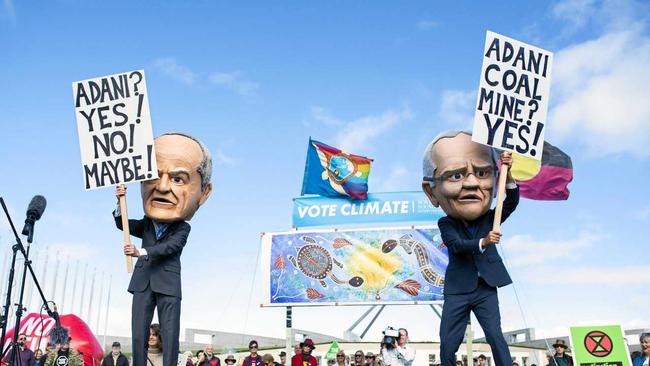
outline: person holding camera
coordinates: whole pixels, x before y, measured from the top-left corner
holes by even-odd
[[[415,350],[407,346],[408,340],[408,331],[404,328],[399,328],[399,337],[397,340],[397,345],[396,350],[401,354],[403,361],[404,366],[411,366],[415,358]]]
[[[389,327],[383,332],[384,336],[381,345],[381,351],[379,357],[381,363],[385,366],[407,366],[403,355],[397,349],[398,345],[399,331],[398,331],[391,327]]]

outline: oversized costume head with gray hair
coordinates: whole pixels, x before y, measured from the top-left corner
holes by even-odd
[[[490,208],[495,186],[496,166],[497,156],[493,148],[471,141],[471,132],[458,130],[443,132],[434,138],[425,150],[423,158],[423,176],[422,189],[435,207],[440,207],[448,216],[467,221],[475,220],[487,212]]]
[[[157,137],[155,141],[156,161],[160,178],[142,182],[141,189],[144,210],[147,217],[159,222],[172,222],[182,220],[190,220],[198,209],[208,198],[212,189],[211,179],[212,169],[212,161],[210,153],[206,146],[198,139],[188,134],[177,132],[170,132]]]

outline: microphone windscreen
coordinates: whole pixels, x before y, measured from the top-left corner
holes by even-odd
[[[32,199],[27,209],[27,215],[31,215],[30,214],[34,215],[36,220],[40,219],[46,207],[47,203],[45,198],[41,195],[37,195],[32,198]]]
[[[63,327],[59,324],[57,324],[50,332],[48,335],[49,337],[49,341],[54,344],[62,344],[66,343],[69,339],[69,332],[67,328]]]

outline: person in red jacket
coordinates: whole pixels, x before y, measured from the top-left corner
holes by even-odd
[[[291,360],[291,366],[318,366],[318,360],[313,356],[311,354],[315,347],[313,340],[308,337],[305,341],[300,343],[301,349],[302,347],[302,352],[293,356]]]

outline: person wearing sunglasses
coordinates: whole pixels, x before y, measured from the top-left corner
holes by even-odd
[[[354,355],[354,360],[352,364],[355,366],[364,366],[365,360],[365,356],[362,350],[357,350]]]
[[[14,366],[31,366],[34,360],[34,352],[28,347],[26,345],[27,338],[26,334],[22,333],[18,335],[17,344],[19,348],[15,349],[18,354],[16,356],[18,359]],[[5,365],[11,365],[14,358],[14,349],[7,352],[5,357],[3,361]]]
[[[258,342],[255,340],[251,340],[249,343],[249,349],[250,353],[248,357],[247,355],[242,362],[242,366],[262,366],[263,364],[262,358],[258,354]]]
[[[337,352],[335,361],[335,365],[340,366],[345,366],[347,365],[345,352],[342,350],[341,350]]]

